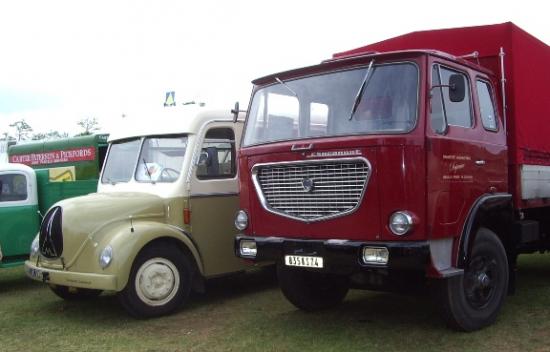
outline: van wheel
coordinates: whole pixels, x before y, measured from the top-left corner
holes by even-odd
[[[72,287],[56,285],[50,285],[50,289],[59,297],[65,300],[71,301],[91,299],[99,296],[102,292],[102,290],[91,289]]]
[[[347,277],[336,275],[323,273],[319,273],[303,270],[288,268],[281,264],[277,264],[277,275],[281,289],[285,297],[296,307],[306,311],[315,311],[333,307],[342,302],[349,290],[349,282]]]
[[[506,252],[499,238],[493,232],[486,228],[480,228],[477,232],[469,260],[464,271],[463,275],[441,281],[440,293],[442,301],[443,314],[449,326],[455,329],[463,331],[474,331],[492,324],[495,320],[502,306],[507,293],[509,274]]]
[[[176,247],[159,244],[154,244],[143,249],[139,254],[133,264],[128,282],[125,288],[117,295],[122,305],[131,315],[141,318],[155,317],[171,313],[185,302],[189,296],[192,285],[191,281],[192,273],[191,267],[184,253]]]

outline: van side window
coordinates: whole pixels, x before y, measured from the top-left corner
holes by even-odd
[[[236,176],[235,155],[236,157],[235,144],[235,139],[233,130],[229,128],[214,128],[209,130],[206,134],[203,142],[196,172],[197,178],[202,180],[207,179],[232,178]]]
[[[491,89],[489,83],[481,80],[477,80],[476,84],[479,101],[480,112],[482,123],[485,129],[493,131],[497,131],[496,112],[493,103]]]
[[[16,201],[27,200],[27,181],[25,175],[20,174],[11,173],[13,174],[4,174],[0,175],[0,202]]]
[[[465,91],[465,99],[459,102],[452,102],[449,97],[449,87],[434,88],[432,94],[432,123],[435,119],[438,123],[439,121],[437,114],[444,114],[447,125],[469,128],[473,127],[470,95],[471,97],[469,84],[466,84]],[[449,80],[452,74],[458,74],[463,76],[465,81],[468,82],[467,76],[460,72],[443,67],[439,65],[434,65],[432,72],[432,85],[449,85]],[[438,109],[441,105],[441,111],[436,110],[434,115],[434,108]],[[443,102],[443,104],[439,103],[438,100]]]

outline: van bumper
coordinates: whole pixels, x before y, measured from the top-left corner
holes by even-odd
[[[55,285],[93,289],[104,290],[116,290],[117,286],[117,277],[114,275],[99,274],[91,273],[80,273],[41,267],[28,260],[25,263],[25,272],[28,277],[34,280]]]

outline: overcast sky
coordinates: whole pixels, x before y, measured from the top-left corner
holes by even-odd
[[[79,131],[76,121],[86,117],[96,117],[105,132],[122,128],[130,119],[123,120],[120,115],[134,116],[161,106],[166,92],[175,90],[177,103],[194,100],[206,102],[207,106],[230,108],[237,99],[245,106],[248,102],[252,79],[275,72],[318,63],[335,53],[417,30],[500,23],[511,21],[545,42],[550,44],[550,24],[544,0],[503,1],[350,1],[346,0],[320,1],[275,0],[271,1],[163,1],[159,0],[141,1],[16,0],[0,2],[0,133],[7,131],[10,123],[24,118],[36,131],[60,130],[73,134]]]

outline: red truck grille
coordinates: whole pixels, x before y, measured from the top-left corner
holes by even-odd
[[[370,164],[365,158],[343,158],[339,159],[262,164],[256,165],[252,171],[254,184],[263,206],[268,211],[287,217],[308,222],[317,221],[344,215],[353,212],[360,204],[370,173]]]

